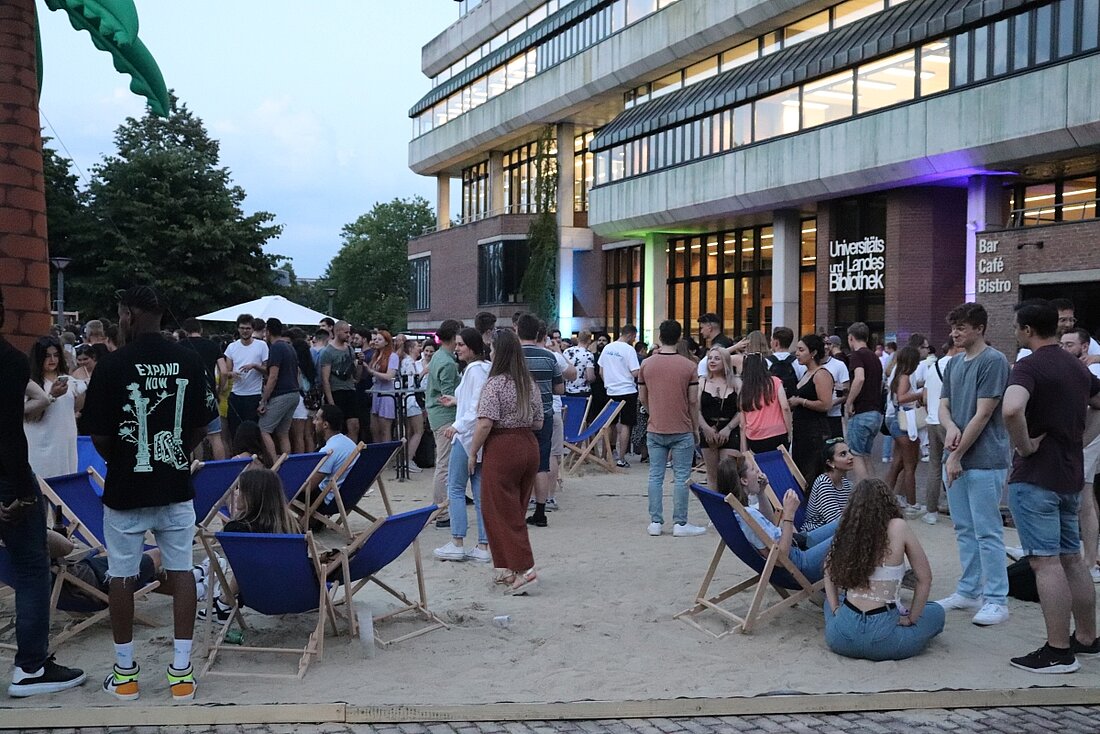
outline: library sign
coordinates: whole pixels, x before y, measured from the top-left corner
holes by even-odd
[[[846,292],[876,290],[884,290],[885,254],[885,242],[883,238],[875,236],[869,236],[857,241],[835,240],[829,242],[830,261],[829,266],[829,292]]]

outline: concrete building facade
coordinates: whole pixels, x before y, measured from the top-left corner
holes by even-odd
[[[409,325],[430,327],[446,316],[468,318],[481,309],[507,314],[522,307],[517,281],[525,264],[525,231],[535,211],[536,160],[551,155],[558,174],[560,328],[616,330],[629,321],[640,325],[648,341],[660,321],[671,316],[691,326],[702,312],[717,312],[731,335],[785,324],[798,332],[837,331],[860,319],[886,338],[926,332],[938,345],[946,337],[945,312],[965,299],[989,304],[992,342],[1012,353],[1012,305],[1025,297],[1064,295],[1076,300],[1080,325],[1100,329],[1100,223],[1096,209],[1100,148],[1100,99],[1089,91],[1100,74],[1100,0],[720,0],[481,0],[423,49],[422,67],[434,88],[412,107],[411,169],[438,178],[438,227],[408,245],[417,279]],[[449,211],[451,186],[462,187],[461,212]]]

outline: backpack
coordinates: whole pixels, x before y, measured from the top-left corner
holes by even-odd
[[[797,389],[798,378],[794,368],[795,359],[795,355],[789,354],[786,359],[778,359],[773,355],[768,355],[767,360],[769,365],[768,369],[770,374],[780,379],[783,385],[786,394],[788,398],[792,397],[795,393]]]

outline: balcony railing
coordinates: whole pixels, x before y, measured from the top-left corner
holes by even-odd
[[[1008,226],[1014,228],[1040,225],[1059,222],[1074,221],[1084,221],[1096,217],[1099,198],[1089,200],[1077,200],[1060,204],[1048,204],[1039,206],[1011,209]]]

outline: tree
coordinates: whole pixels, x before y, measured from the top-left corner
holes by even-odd
[[[434,212],[424,198],[417,196],[410,199],[396,199],[387,203],[378,203],[366,214],[342,228],[341,235],[344,243],[340,251],[327,268],[321,287],[336,288],[335,311],[343,318],[357,324],[387,327],[392,331],[404,329],[407,321],[407,307],[410,278],[408,265],[407,246],[409,240],[419,235],[435,222]]]
[[[87,194],[87,211],[92,224],[77,237],[56,244],[59,253],[74,259],[66,272],[69,302],[93,314],[108,315],[114,311],[114,290],[142,281],[157,284],[177,320],[264,295],[273,290],[273,269],[283,258],[263,252],[263,245],[280,233],[281,225],[271,224],[275,216],[267,212],[243,213],[244,190],[232,183],[228,169],[219,165],[219,144],[208,136],[201,120],[174,99],[169,117],[161,118],[148,113],[140,119],[128,118],[115,132],[116,153],[95,166]]]
[[[72,162],[47,146],[51,139],[43,138],[43,172],[45,180],[45,197],[48,222],[48,240],[50,252],[54,255],[70,256],[76,241],[89,239],[92,225],[87,209],[87,195],[78,187],[78,177],[72,171]],[[70,298],[66,298],[69,304],[76,303]]]
[[[546,126],[538,139],[536,165],[536,190],[537,214],[529,226],[528,236],[529,262],[521,284],[522,294],[531,311],[552,326],[556,323],[558,315],[557,282],[557,272],[559,241],[555,210],[558,181],[558,174],[554,147],[555,133],[553,126]]]

